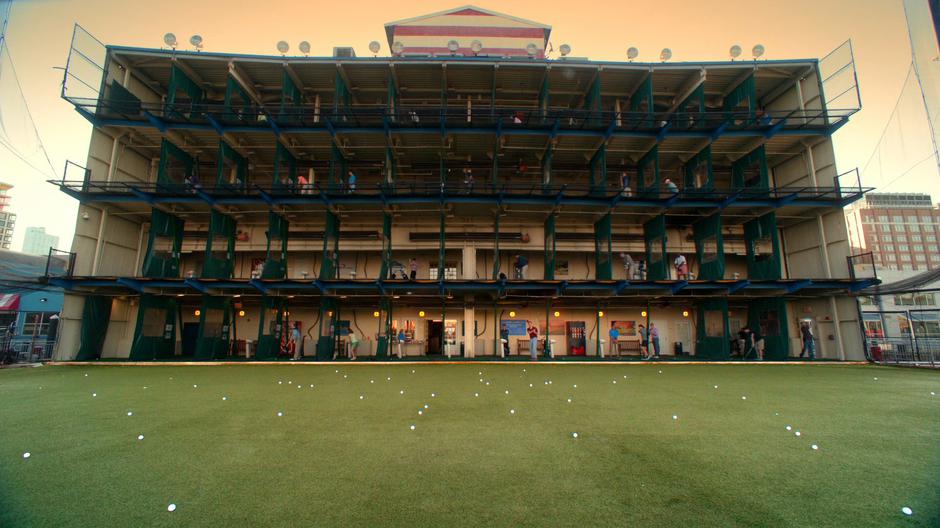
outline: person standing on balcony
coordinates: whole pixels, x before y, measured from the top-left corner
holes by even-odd
[[[416,275],[418,268],[418,264],[416,259],[411,257],[410,262],[410,280],[414,281],[415,279],[416,281]]]
[[[802,345],[801,352],[799,357],[802,358],[808,353],[810,361],[815,359],[815,339],[810,326],[808,323],[801,323],[800,330]]]
[[[660,358],[660,350],[659,331],[655,324],[651,322],[649,328],[649,335],[652,342],[652,350],[655,355],[655,357],[658,361]]]
[[[666,178],[664,181],[664,185],[668,194],[678,194],[679,190],[676,184],[670,179]]]
[[[530,343],[529,349],[530,353],[530,361],[537,361],[538,343],[539,332],[537,327],[533,321],[527,321],[528,327],[527,331]]]
[[[688,280],[689,274],[688,269],[688,265],[685,255],[679,254],[674,260],[674,264],[676,275],[678,280]]]
[[[516,272],[515,279],[526,279],[527,274],[528,262],[527,258],[520,254],[515,257],[514,267]]]
[[[357,178],[355,174],[352,170],[348,170],[347,188],[347,192],[351,194],[355,192],[356,188]]]
[[[633,280],[636,274],[637,264],[629,253],[621,252],[620,256],[623,262],[623,266],[625,274],[625,278],[628,280]]]
[[[630,185],[630,179],[628,173],[624,171],[621,174],[621,197],[632,197],[632,191]]]

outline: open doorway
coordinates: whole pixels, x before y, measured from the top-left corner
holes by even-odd
[[[426,355],[438,355],[442,354],[443,321],[439,320],[427,320],[427,342]]]

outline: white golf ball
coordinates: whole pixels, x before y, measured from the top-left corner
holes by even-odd
[[[363,400],[364,398],[363,394],[362,396],[361,394],[359,397],[360,400]]]
[[[479,382],[483,382],[484,380],[481,378],[480,377]]]
[[[84,377],[88,377],[88,374],[86,373],[85,372]]]
[[[672,418],[673,420],[677,420],[678,418],[678,416],[677,415],[673,415]]]
[[[624,374],[623,379],[627,379],[627,376],[625,375]]]
[[[370,384],[374,384],[374,379],[372,380],[370,380]]]
[[[617,380],[613,380],[613,384],[616,384],[617,382]]]
[[[174,504],[169,504],[167,508],[167,511],[172,512],[176,510],[176,505]]]
[[[718,385],[714,385],[714,389],[718,389],[719,387]]]
[[[789,425],[788,425],[784,428],[788,431],[791,431],[792,427]]]
[[[193,388],[197,388],[199,386],[195,384],[194,383]]]
[[[578,438],[578,436],[579,436],[577,432],[573,432],[575,433],[572,433],[573,438]]]
[[[297,387],[298,389],[302,389],[302,385],[299,385],[298,383]]]
[[[337,368],[335,371],[335,373],[338,373],[339,372]]]
[[[478,371],[478,375],[482,375],[482,371]]]
[[[812,444],[811,447],[814,450],[819,450],[818,445],[814,444]]]
[[[312,384],[309,385],[310,388],[314,388],[314,385]]]
[[[933,390],[930,394],[931,396],[935,396],[936,394]]]
[[[662,371],[660,370],[657,372],[660,374],[662,374]]]
[[[292,382],[290,379],[288,382],[289,385],[293,383]]]
[[[411,373],[414,374],[415,372],[415,370],[411,370]]]
[[[348,376],[344,374],[343,378],[346,379],[348,378]]]
[[[574,383],[573,388],[577,388],[577,384],[575,384]]]
[[[400,390],[400,394],[402,395],[404,394],[404,390]]]
[[[505,390],[505,394],[507,395],[509,394],[509,390]]]
[[[227,399],[226,395],[225,397],[224,395],[222,398],[223,401],[226,401]]]
[[[873,380],[876,381],[879,379],[876,377],[874,377]]]
[[[391,378],[389,377],[387,377],[387,381],[391,381]]]
[[[431,393],[431,396],[432,398],[437,396],[436,395],[435,393]]]
[[[903,507],[901,510],[903,514],[910,516],[913,513],[911,508],[907,507]]]
[[[133,412],[132,411],[128,411],[127,414],[127,416],[133,416]]]
[[[479,395],[478,393],[474,393],[474,397],[478,397]]]
[[[490,382],[486,382],[485,385],[488,386],[490,385]]]
[[[144,439],[144,435],[140,434],[139,434],[137,438],[138,440],[142,440]]]
[[[533,386],[533,384],[530,383],[529,386],[531,389]]]
[[[424,404],[424,409],[428,409],[429,407],[429,405],[428,404]]]
[[[746,396],[742,396],[741,398],[742,400],[746,400],[747,398]]]
[[[526,370],[524,367],[523,372],[526,372]]]
[[[277,415],[278,417],[282,417],[283,415],[283,413],[282,412],[278,412]]]
[[[549,384],[551,385],[553,383],[552,380],[549,380],[548,383]]]
[[[410,428],[411,430],[415,430],[416,426],[414,425],[410,425]]]
[[[515,410],[513,409],[511,409],[510,412],[510,414],[515,414]]]
[[[795,436],[799,437],[801,436],[801,432],[800,431],[796,431],[794,432]]]
[[[92,397],[96,397],[97,395],[96,393],[92,393]]]
[[[31,455],[31,453],[29,452],[24,452],[22,456],[24,459],[28,459]]]
[[[422,409],[421,411],[420,409],[418,412],[419,415],[422,415],[423,413]]]
[[[572,401],[572,399],[571,398],[567,398],[567,403],[571,403]]]

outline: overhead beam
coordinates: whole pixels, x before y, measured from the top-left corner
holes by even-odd
[[[729,94],[748,78],[752,76],[757,69],[756,65],[750,67],[747,69],[733,81],[727,87],[721,94],[722,99],[726,98]]]
[[[248,94],[258,106],[263,106],[263,102],[260,94],[256,89],[249,76],[238,66],[234,60],[228,61],[229,74]]]
[[[763,107],[772,103],[797,83],[801,81],[813,72],[813,68],[808,68],[795,73],[779,84],[761,98],[760,102]]]
[[[350,94],[353,104],[359,104],[359,102],[355,92],[352,89],[352,84],[349,79],[342,62],[337,62],[336,65],[338,73],[342,79],[346,87],[346,91]]]
[[[674,99],[672,104],[667,113],[670,114],[676,111],[683,102],[700,86],[706,81],[706,69],[703,67],[697,72],[693,74],[683,83]]]

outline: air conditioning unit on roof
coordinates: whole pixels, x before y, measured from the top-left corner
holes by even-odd
[[[355,58],[356,54],[353,47],[333,47],[333,56],[337,58]]]

